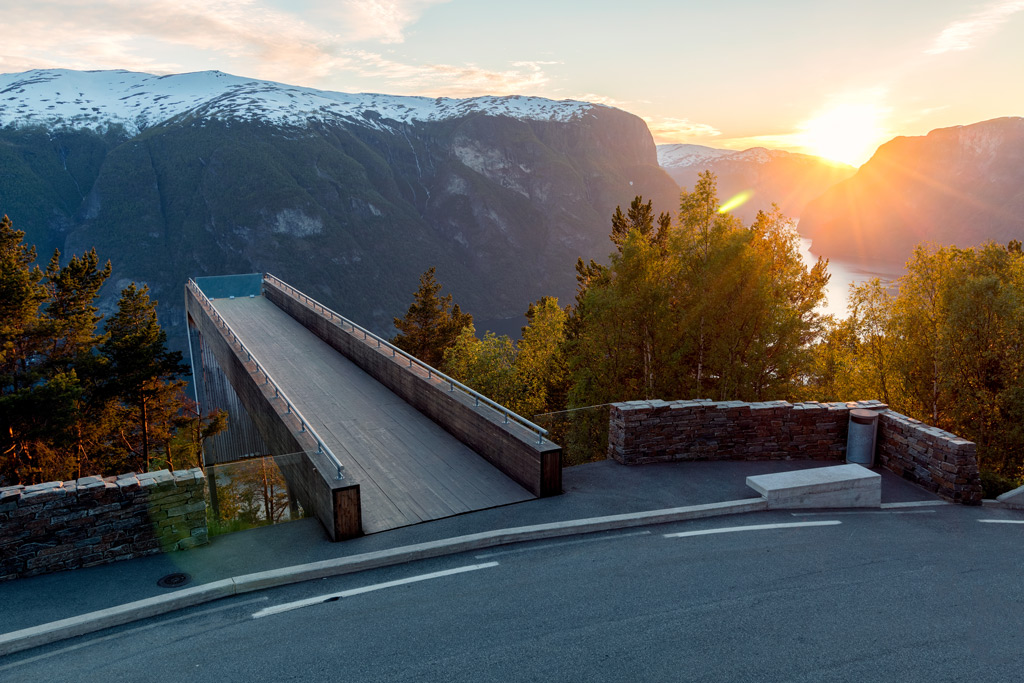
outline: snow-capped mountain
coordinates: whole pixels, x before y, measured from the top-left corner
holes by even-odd
[[[806,203],[817,197],[829,187],[853,174],[855,169],[809,155],[759,147],[740,151],[720,149],[690,144],[664,144],[657,147],[659,163],[681,187],[693,188],[699,173],[709,169],[717,176],[719,196],[723,201],[744,190],[753,190],[753,196],[746,204],[734,209],[734,213],[746,221],[752,220],[758,210],[767,210],[773,202],[778,204],[787,215],[793,218],[799,218]]]
[[[7,213],[46,263],[56,247],[66,256],[93,248],[115,268],[106,300],[132,280],[148,283],[160,304],[160,315],[183,350],[181,290],[189,276],[271,271],[373,329],[386,333],[407,307],[423,270],[436,265],[438,278],[465,309],[484,321],[521,316],[531,302],[547,294],[570,300],[575,290],[575,259],[607,257],[611,213],[640,193],[666,211],[677,204],[678,188],[658,165],[653,138],[643,120],[619,109],[581,102],[525,97],[483,97],[464,100],[333,93],[210,72],[160,76],[120,71],[84,72],[50,70],[0,76],[0,215]]]
[[[512,96],[462,99],[339,93],[240,77],[214,71],[161,76],[129,71],[74,71],[57,69],[0,75],[0,126],[42,125],[50,128],[65,127],[105,131],[112,125],[121,125],[130,136],[146,128],[182,117],[194,116],[205,119],[260,121],[281,126],[303,126],[312,121],[327,122],[341,120],[379,128],[389,121],[401,123],[442,121],[476,113],[527,120],[569,122],[605,105],[570,100],[555,101],[537,97]]]
[[[727,157],[737,153],[735,150],[727,150],[692,144],[662,144],[657,146],[658,160],[660,166],[667,169],[689,167],[706,163],[710,161]]]

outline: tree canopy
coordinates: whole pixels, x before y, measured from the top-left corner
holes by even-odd
[[[442,363],[445,349],[451,346],[464,328],[472,323],[472,315],[463,313],[458,304],[453,304],[451,294],[440,296],[442,287],[435,277],[435,267],[431,267],[421,275],[419,287],[404,317],[393,319],[398,333],[391,341],[398,347],[431,366],[437,367]]]
[[[612,240],[616,247],[608,266],[576,264],[580,288],[570,322],[569,360],[573,382],[568,404],[578,406],[645,398],[695,398],[762,400],[795,395],[813,342],[821,330],[822,319],[815,311],[828,281],[826,260],[808,269],[801,260],[794,225],[776,208],[760,214],[749,228],[719,207],[714,174],[703,173],[692,191],[683,190],[675,223],[663,215],[654,231],[652,207],[637,196],[624,219],[619,209],[613,217]]]
[[[123,290],[115,313],[106,320],[102,334],[98,332],[101,317],[94,301],[112,271],[109,262],[101,267],[95,250],[73,256],[62,266],[59,252],[54,253],[45,271],[34,265],[35,250],[23,243],[24,234],[5,216],[0,222],[0,476],[0,484],[72,479],[87,475],[145,471],[155,464],[164,467],[198,465],[202,440],[225,427],[224,414],[198,415],[194,403],[185,398],[183,376],[187,369],[178,353],[169,352],[147,289],[133,284]]]

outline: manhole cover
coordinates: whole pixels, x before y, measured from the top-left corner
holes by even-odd
[[[156,582],[159,587],[173,588],[181,586],[189,582],[191,578],[187,573],[172,573],[163,577]]]

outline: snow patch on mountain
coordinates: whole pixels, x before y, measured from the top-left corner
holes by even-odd
[[[776,159],[787,157],[802,157],[808,159],[817,159],[810,155],[760,147],[756,147],[741,151],[713,148],[699,145],[687,144],[663,144],[657,146],[658,161],[660,166],[665,169],[695,167],[709,162],[730,161],[764,164]]]
[[[78,71],[55,69],[0,75],[0,127],[37,125],[103,131],[120,124],[131,135],[177,117],[192,116],[203,119],[260,121],[282,126],[305,126],[311,122],[343,120],[381,129],[397,123],[439,121],[477,113],[528,120],[565,122],[580,119],[605,105],[569,100],[558,101],[526,96],[492,96],[463,99],[340,93],[239,77],[216,71],[209,71],[163,76],[127,71]]]
[[[726,150],[691,144],[663,144],[657,146],[658,164],[664,168],[687,167],[736,154],[735,150]]]

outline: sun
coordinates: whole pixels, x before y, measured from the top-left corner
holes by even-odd
[[[804,147],[809,153],[835,161],[858,166],[866,161],[884,139],[885,133],[881,126],[882,112],[879,107],[869,104],[844,103],[833,106],[802,124],[800,136]]]

